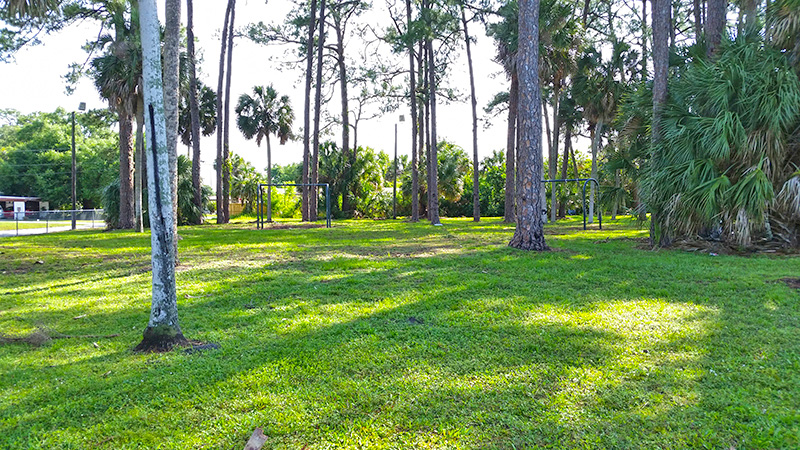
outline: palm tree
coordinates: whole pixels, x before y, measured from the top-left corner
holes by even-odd
[[[187,49],[189,85],[188,90],[188,99],[190,114],[190,124],[189,128],[192,139],[190,139],[193,148],[192,167],[192,183],[194,192],[193,201],[197,208],[202,208],[202,190],[200,172],[200,130],[201,126],[200,109],[198,99],[198,93],[201,92],[198,86],[195,49],[193,1],[187,0]],[[196,219],[196,224],[202,223],[203,217],[201,213]],[[182,124],[180,123],[182,118],[179,112],[179,129]],[[186,144],[186,140],[182,137],[182,141]]]
[[[106,53],[93,59],[91,63],[95,86],[119,117],[120,179],[120,211],[119,226],[123,229],[132,229],[135,225],[133,134],[133,119],[136,114],[137,102],[140,88],[141,58],[139,39],[135,34],[136,25],[127,23],[125,5],[109,4],[107,7],[110,21],[114,30],[114,35],[101,36],[99,41],[102,46],[106,46]]]
[[[504,221],[508,223],[515,221],[516,177],[516,148],[519,82],[517,72],[518,22],[518,5],[516,1],[512,0],[501,7],[497,12],[504,20],[490,26],[489,32],[495,40],[497,51],[496,61],[500,62],[510,80],[508,103],[508,115],[506,157],[505,201],[504,216]]]
[[[783,52],[745,39],[732,43],[723,41],[712,62],[690,66],[670,87],[670,95],[661,108],[661,139],[655,143],[643,189],[654,215],[654,240],[663,246],[675,238],[709,235],[738,246],[747,247],[759,240],[776,242],[787,247],[797,247],[800,237],[800,160],[795,131],[800,120],[800,82]]]
[[[260,147],[262,140],[266,137],[267,145],[267,177],[268,183],[272,183],[271,170],[271,146],[270,135],[277,135],[282,146],[292,135],[291,127],[294,119],[294,115],[288,95],[284,95],[279,98],[276,90],[270,85],[265,88],[261,86],[254,86],[253,91],[253,96],[246,94],[241,95],[235,110],[237,115],[237,126],[247,139],[251,139],[255,137],[257,145]],[[271,223],[271,188],[267,200],[267,221]]]
[[[40,17],[44,15],[48,12],[56,9],[60,5],[60,0],[3,0],[0,4],[0,12],[6,12],[9,16],[28,17]]]
[[[521,0],[519,7],[519,48],[516,65],[519,69],[520,101],[519,119],[520,133],[519,160],[518,207],[515,232],[508,246],[520,249],[541,251],[549,250],[545,242],[540,199],[544,187],[540,177],[543,169],[541,142],[541,100],[538,74],[539,44],[539,0]]]

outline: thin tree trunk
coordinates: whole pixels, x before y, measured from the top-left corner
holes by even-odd
[[[509,244],[512,247],[525,250],[548,251],[545,241],[540,201],[543,184],[540,177],[543,170],[541,142],[541,98],[538,75],[539,37],[538,23],[539,7],[539,0],[521,0],[519,7],[519,47],[517,63],[519,78],[520,103],[519,118],[520,131],[519,148],[519,165],[520,189],[518,193],[519,203],[515,232]]]
[[[516,178],[516,171],[515,167],[516,157],[516,144],[518,105],[519,94],[518,93],[519,86],[516,68],[512,66],[511,75],[511,81],[509,95],[509,107],[506,155],[505,205],[504,222],[510,223],[515,221]]]
[[[343,194],[342,203],[342,211],[346,213],[351,211],[349,195],[355,187],[352,184],[351,176],[352,172],[351,167],[356,161],[356,149],[350,151],[349,144],[350,130],[348,100],[348,81],[344,49],[344,41],[345,37],[341,19],[338,15],[334,15],[334,22],[333,24],[337,39],[336,49],[337,55],[337,65],[339,70],[341,102],[342,134],[342,153],[350,164],[345,168],[346,174],[345,176],[346,184]]]
[[[231,0],[231,9],[228,33],[227,54],[227,65],[225,87],[224,125],[223,142],[223,174],[222,178],[223,186],[223,211],[226,223],[230,222],[230,210],[229,206],[230,198],[230,150],[229,143],[230,121],[230,107],[231,97],[230,90],[231,86],[232,64],[233,42],[235,27],[235,8],[236,0]]]
[[[591,178],[598,179],[597,164],[597,157],[599,152],[599,148],[602,137],[602,131],[604,124],[602,119],[597,122],[597,123],[593,132],[592,141],[592,146],[591,153],[592,151],[591,172]],[[594,223],[595,200],[596,194],[596,189],[594,183],[590,183],[589,212],[587,222],[590,223]]]
[[[147,135],[150,140],[147,153],[149,214],[151,231],[152,297],[151,314],[141,342],[135,350],[139,351],[168,350],[174,346],[187,343],[180,328],[178,319],[173,240],[176,236],[173,231],[172,196],[169,175],[169,162],[164,111],[161,65],[160,30],[155,0],[141,0],[140,17],[143,64],[144,98],[146,109]]]
[[[311,167],[311,181],[314,185],[318,183],[318,160],[321,106],[321,98],[323,58],[324,40],[325,13],[326,1],[322,0],[320,4],[319,33],[317,47],[317,64],[316,75],[314,120],[313,149]],[[319,195],[317,187],[313,187],[309,208],[310,206],[309,217],[310,221],[316,221],[317,217],[317,206]]]
[[[424,53],[422,67],[423,65],[423,74],[424,84],[423,88],[425,93],[424,114],[424,123],[425,143],[424,143],[426,155],[425,162],[426,160],[426,216],[429,221],[431,218],[431,200],[432,196],[431,189],[432,182],[431,181],[431,166],[430,113],[430,80],[428,74],[428,49],[426,43],[423,43]]]
[[[303,141],[304,151],[303,149],[302,183],[305,185],[309,184],[310,155],[311,97],[312,79],[313,75],[314,37],[317,9],[317,0],[311,0],[308,28],[305,82],[304,118]],[[309,221],[309,187],[304,185],[302,188],[302,209],[301,216],[303,221]]]
[[[189,98],[191,121],[191,143],[193,152],[192,161],[192,172],[193,202],[195,206],[201,212],[198,216],[194,224],[201,224],[203,220],[202,209],[203,209],[202,198],[202,189],[200,171],[201,166],[200,131],[200,123],[198,99],[198,89],[196,71],[196,60],[193,25],[193,0],[187,0],[187,47],[189,67]]]
[[[216,216],[217,224],[222,224],[226,223],[223,202],[224,193],[223,188],[223,122],[224,116],[223,103],[224,95],[223,91],[225,76],[225,59],[228,41],[227,36],[229,23],[233,0],[228,0],[222,31],[217,94],[217,102],[216,106],[217,112],[217,144],[216,167]]]
[[[612,206],[611,219],[616,220],[618,210],[619,202],[618,196],[615,194],[614,200]],[[620,189],[620,171],[618,168],[615,172],[615,188]]]
[[[642,38],[641,42],[642,50],[642,80],[646,80],[648,75],[647,62],[648,57],[647,44],[647,0],[642,0]]]
[[[428,38],[427,42],[429,61],[428,69],[430,97],[430,108],[431,124],[430,128],[431,138],[431,184],[430,188],[431,194],[430,215],[430,220],[433,225],[440,225],[439,210],[438,179],[438,152],[436,104],[435,58],[432,41]]]
[[[560,129],[560,121],[559,117],[561,81],[560,77],[556,77],[554,84],[554,97],[553,120],[553,138],[551,147],[551,151],[549,155],[549,179],[556,179],[558,166],[559,141]],[[557,193],[556,184],[551,183],[551,221],[554,222],[557,220]]]
[[[427,111],[428,105],[427,101],[420,98],[416,105],[419,110],[418,119],[418,147],[417,145],[418,157],[419,171],[425,173],[425,177],[426,196],[428,192],[427,187],[429,183],[427,163],[429,159],[429,155],[425,152],[427,148],[425,144],[427,137]],[[423,96],[427,98],[427,77],[424,70],[425,51],[421,40],[418,44],[417,60],[418,64],[418,73],[421,86],[420,90]],[[425,199],[424,211],[425,217],[429,217],[428,215],[429,195]],[[419,195],[420,206],[422,206],[422,197]],[[420,211],[420,217],[424,212]],[[422,164],[424,159],[425,165]]]
[[[271,166],[271,142],[269,134],[266,135],[267,147],[267,183],[269,183],[267,195],[267,222],[270,223],[272,222],[272,202],[271,204],[272,187],[271,185],[273,181],[272,179]]]
[[[412,141],[411,139],[412,159],[411,163],[412,181],[412,200],[411,198],[412,208],[411,221],[415,222],[419,221],[419,180],[417,150],[417,131],[418,127],[417,120],[417,100],[414,55],[414,51],[413,42],[409,42],[408,46],[409,58],[409,67],[410,85],[409,90],[411,117]],[[411,0],[406,0],[407,33],[411,31],[412,15]]]
[[[567,126],[565,132],[565,141],[564,152],[562,158],[562,162],[560,178],[563,179],[567,179],[569,152],[571,137],[571,127]],[[563,199],[559,202],[558,215],[560,217],[566,217],[566,202],[564,201],[566,198],[566,185],[562,185]]]
[[[134,213],[134,184],[133,173],[134,169],[133,138],[133,128],[131,115],[121,109],[118,109],[119,121],[119,137],[120,159],[119,167],[120,173],[120,198],[119,227],[122,229],[133,229],[135,224]]]
[[[473,220],[476,222],[480,221],[479,173],[478,148],[478,131],[477,100],[475,90],[474,70],[473,69],[470,38],[468,30],[468,25],[465,14],[463,4],[461,10],[461,15],[464,31],[470,79],[472,120],[473,130]]]
[[[136,117],[136,130],[135,147],[134,170],[134,200],[135,230],[138,232],[144,232],[143,219],[143,209],[142,204],[143,196],[142,190],[143,172],[145,165],[143,160],[144,156],[144,135],[143,131],[144,125],[144,102],[143,95],[141,92],[137,94]],[[142,85],[140,79],[140,86]]]
[[[701,0],[693,0],[693,8],[694,24],[695,38],[696,42],[699,42],[702,36],[702,12],[701,10],[702,4]]]
[[[553,140],[546,103],[545,99],[541,99],[542,113],[544,120],[547,139],[548,155],[548,160],[551,160]],[[544,216],[545,224],[547,221],[547,209],[546,186],[544,184],[541,193],[541,204]],[[540,175],[540,180],[544,180],[544,166]]]

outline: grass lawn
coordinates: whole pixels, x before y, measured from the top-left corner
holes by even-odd
[[[0,231],[31,229],[42,229],[58,227],[71,226],[71,221],[69,220],[50,221],[48,222],[43,220],[39,221],[31,221],[29,220],[16,222],[12,220],[2,220],[0,223]],[[93,225],[101,229],[106,225],[99,219],[93,224],[93,221],[80,220],[75,223],[79,226],[86,226]]]
[[[270,449],[383,448],[791,449],[800,447],[800,293],[778,280],[800,275],[800,258],[784,256],[713,256],[708,253],[639,249],[647,232],[626,218],[604,224],[606,229],[582,232],[578,218],[548,227],[549,253],[528,253],[506,247],[514,228],[491,218],[477,224],[465,219],[445,219],[443,227],[388,221],[334,222],[334,228],[255,230],[253,224],[181,228],[178,292],[182,328],[188,338],[220,344],[222,349],[195,353],[133,354],[150,312],[149,234],[89,231],[0,239],[0,332],[17,337],[41,327],[69,335],[120,334],[113,338],[55,339],[40,347],[19,343],[0,345],[0,448],[171,448],[241,448],[254,427],[264,427]]]

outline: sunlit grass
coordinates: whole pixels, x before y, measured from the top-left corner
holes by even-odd
[[[547,228],[551,253],[526,253],[506,247],[514,226],[490,218],[476,224],[467,219],[446,219],[444,228],[398,221],[338,221],[332,228],[258,230],[246,219],[232,225],[181,228],[178,292],[182,327],[188,338],[219,343],[222,349],[203,353],[132,354],[150,313],[149,235],[94,230],[0,240],[0,331],[16,337],[43,327],[67,335],[120,335],[113,338],[56,339],[41,347],[9,343],[0,350],[0,448],[241,448],[252,429],[260,425],[269,437],[267,448],[795,448],[800,446],[800,315],[797,292],[775,280],[798,276],[800,261],[791,257],[734,257],[641,248],[648,231],[627,217],[584,231],[577,217]]]

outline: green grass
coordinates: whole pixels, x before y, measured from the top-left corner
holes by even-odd
[[[70,226],[71,222],[70,220],[50,221],[49,223],[46,221],[32,221],[28,220],[19,222],[3,220],[4,221],[0,221],[0,231],[4,231],[20,229],[43,229],[48,228]],[[81,220],[77,221],[77,225],[92,225],[92,221]],[[96,227],[101,228],[105,226],[99,218],[94,224]]]
[[[20,343],[0,346],[0,448],[222,448],[241,449],[254,427],[261,426],[269,437],[266,448],[448,448],[759,449],[800,447],[800,313],[798,292],[777,280],[800,274],[800,259],[784,256],[712,256],[707,253],[638,249],[647,232],[626,218],[583,233],[576,219],[548,228],[549,253],[527,253],[506,247],[514,228],[491,218],[477,224],[467,220],[444,220],[444,227],[388,221],[337,221],[334,228],[254,230],[252,224],[181,228],[178,288],[181,323],[187,338],[219,343],[222,349],[201,353],[133,354],[150,312],[149,235],[120,232],[83,231],[0,240],[0,331],[15,337],[42,327],[71,335],[121,334],[111,339],[57,339],[39,348]]]

